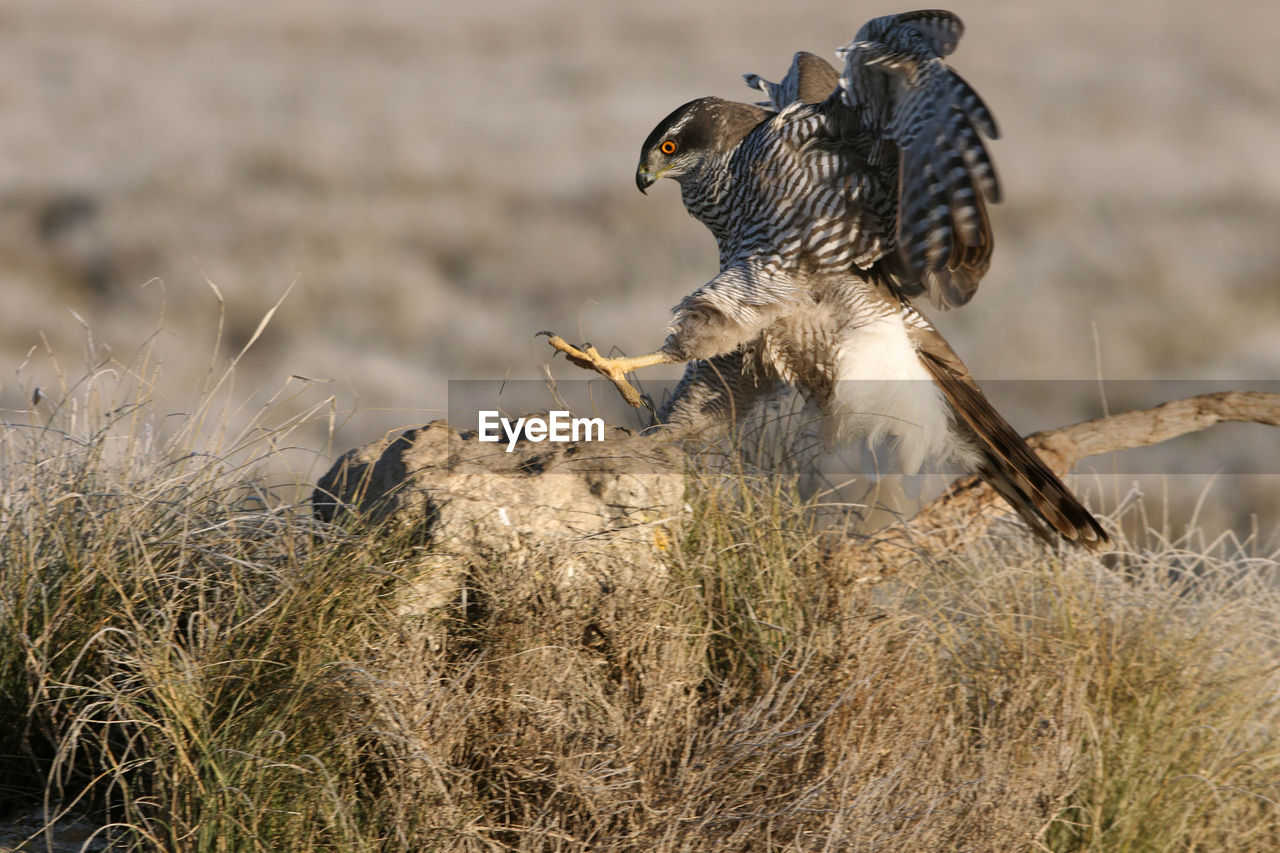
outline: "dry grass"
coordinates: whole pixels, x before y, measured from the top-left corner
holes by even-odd
[[[995,538],[878,585],[857,583],[857,567],[832,565],[802,503],[779,477],[715,476],[691,482],[693,515],[671,553],[669,581],[657,592],[617,602],[615,618],[564,606],[549,592],[529,599],[507,595],[506,566],[475,567],[472,598],[437,618],[397,616],[394,603],[422,547],[409,536],[320,526],[258,473],[287,443],[293,421],[273,425],[268,407],[246,433],[222,433],[214,416],[224,384],[212,381],[201,407],[174,427],[149,401],[150,357],[130,366],[104,361],[26,424],[6,424],[0,450],[5,492],[0,560],[0,802],[91,815],[119,849],[540,851],[985,850],[1280,850],[1277,560],[1222,542],[1196,548],[1123,544],[1113,558],[1049,552],[1019,537]]]

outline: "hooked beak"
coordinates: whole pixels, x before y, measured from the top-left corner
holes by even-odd
[[[647,188],[656,182],[657,178],[651,174],[647,165],[642,165],[638,167],[636,174],[636,184],[641,193],[647,195]]]

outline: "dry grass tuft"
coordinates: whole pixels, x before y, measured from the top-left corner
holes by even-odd
[[[216,430],[212,387],[201,410],[173,428],[149,400],[149,372],[105,362],[36,419],[5,426],[0,456],[5,487],[0,545],[0,802],[93,816],[119,849],[547,851],[980,850],[1280,850],[1277,560],[1236,547],[1122,546],[1107,560],[998,536],[881,584],[856,583],[855,568],[829,562],[812,512],[784,479],[737,470],[691,481],[692,516],[671,552],[668,583],[597,612],[562,605],[552,592],[513,596],[512,566],[474,566],[469,597],[436,618],[398,615],[394,603],[424,547],[409,534],[321,526],[264,481],[263,467],[286,445],[291,421],[229,436]]]

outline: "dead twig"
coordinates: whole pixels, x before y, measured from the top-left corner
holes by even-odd
[[[1026,439],[1055,473],[1062,477],[1083,459],[1107,453],[1152,445],[1225,422],[1248,422],[1280,426],[1280,394],[1228,391],[1171,401],[1153,408],[1122,413],[1033,434]],[[922,556],[942,553],[979,536],[1008,510],[997,494],[975,475],[961,478],[904,524],[892,525],[861,541],[847,543],[838,553],[838,558],[859,561],[863,573],[876,574],[891,572]]]

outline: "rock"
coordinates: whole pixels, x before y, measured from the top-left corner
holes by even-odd
[[[601,441],[554,444],[520,441],[510,453],[504,443],[480,443],[474,433],[455,430],[442,420],[347,452],[321,478],[313,496],[314,512],[323,520],[340,522],[347,511],[403,530],[420,531],[426,545],[410,592],[401,601],[401,612],[430,613],[456,602],[472,589],[484,596],[536,596],[549,594],[566,606],[600,609],[666,577],[662,556],[675,534],[672,528],[684,511],[684,456],[667,442],[611,427]]]
[[[12,818],[0,824],[0,853],[22,850],[39,850],[54,853],[92,853],[108,850],[113,836],[119,833],[84,818],[65,817],[54,820],[48,819],[43,811],[35,810],[19,817]]]

